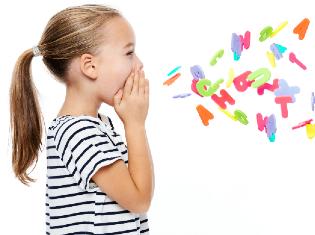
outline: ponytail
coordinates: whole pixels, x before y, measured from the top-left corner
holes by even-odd
[[[12,164],[13,170],[17,178],[23,183],[27,185],[35,180],[29,177],[27,171],[33,163],[38,161],[38,152],[42,143],[42,121],[42,116],[37,96],[37,90],[32,80],[31,71],[31,62],[34,55],[42,55],[42,60],[49,70],[57,79],[63,83],[67,84],[66,75],[69,63],[72,59],[85,53],[96,53],[99,45],[104,41],[103,28],[104,24],[115,17],[119,17],[122,15],[115,9],[101,5],[91,4],[86,5],[70,7],[63,10],[54,15],[49,21],[45,29],[37,46],[32,49],[27,50],[19,57],[14,69],[10,90],[10,124],[12,132]]]
[[[27,172],[28,168],[36,161],[35,167],[38,160],[38,151],[42,143],[42,116],[38,100],[36,88],[32,80],[31,71],[31,62],[34,55],[32,49],[28,49],[18,59],[14,68],[10,89],[10,121],[12,144],[12,165],[15,176],[25,185],[29,185],[29,182],[34,182],[35,180],[31,178]]]

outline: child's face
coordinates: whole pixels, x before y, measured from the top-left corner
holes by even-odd
[[[135,53],[135,37],[131,26],[123,17],[115,17],[107,23],[104,28],[105,36],[104,44],[99,48],[100,52],[97,56],[98,69],[97,73],[98,73],[97,85],[98,94],[102,101],[110,105],[113,105],[113,98],[120,88],[123,88],[126,80],[134,68],[139,69],[143,67],[142,63]]]

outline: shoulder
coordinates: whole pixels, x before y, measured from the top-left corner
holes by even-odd
[[[88,116],[79,116],[75,117],[73,116],[69,116],[69,117],[61,121],[55,130],[55,134],[54,138],[57,143],[59,143],[64,140],[79,139],[92,135],[95,135],[100,134],[100,127],[101,123],[95,118]]]
[[[90,116],[69,116],[69,117],[61,121],[59,127],[61,129],[73,129],[71,130],[78,129],[83,127],[90,126],[96,127],[100,126],[100,123],[98,119]]]

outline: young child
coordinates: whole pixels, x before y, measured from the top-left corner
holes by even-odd
[[[15,66],[10,91],[10,117],[12,133],[12,158],[14,172],[20,181],[27,185],[34,181],[26,171],[37,160],[42,138],[42,117],[35,87],[31,75],[31,61],[34,56],[42,56],[43,62],[57,79],[67,86],[65,100],[58,114],[52,121],[47,131],[46,147],[47,155],[46,212],[46,234],[130,234],[149,234],[148,220],[146,216],[153,196],[154,186],[154,176],[153,165],[145,128],[145,122],[149,105],[149,84],[143,72],[143,66],[135,52],[135,40],[133,30],[127,21],[117,10],[101,5],[83,5],[64,9],[50,19],[37,46],[25,51],[19,58]],[[97,112],[103,102],[113,107],[124,125],[127,147],[120,136],[115,130],[110,118]]]

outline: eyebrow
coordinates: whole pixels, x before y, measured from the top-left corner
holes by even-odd
[[[124,48],[128,48],[129,47],[134,46],[134,43],[130,42],[128,44],[124,46]]]

